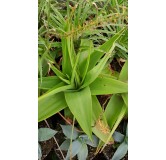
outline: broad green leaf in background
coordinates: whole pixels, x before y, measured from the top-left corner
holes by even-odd
[[[72,135],[72,140],[76,139],[78,136],[78,132],[74,129],[72,134],[72,126],[70,125],[61,125],[61,127],[65,136],[70,139],[71,137],[71,133]]]
[[[124,141],[118,148],[114,154],[112,158],[112,160],[120,160],[126,155],[128,148],[128,146]]]
[[[102,95],[109,94],[124,93],[128,92],[128,87],[127,83],[125,83],[121,81],[111,78],[111,77],[100,76],[91,84],[90,85],[91,94],[94,95]]]
[[[61,93],[56,94],[51,96],[39,101],[38,104],[38,120],[39,122],[43,120],[48,118],[53,115],[65,108],[67,107],[66,101],[65,100],[64,93],[61,92]]]
[[[41,128],[39,129],[38,130],[38,141],[40,141],[40,142],[48,140],[52,138],[52,137],[58,132],[54,130],[49,128]]]
[[[77,154],[78,158],[78,160],[86,160],[88,155],[88,148],[86,144],[82,143],[82,146],[80,150]]]
[[[91,93],[89,87],[87,87],[79,91],[71,92],[65,92],[65,98],[68,106],[75,117],[83,130],[91,139],[92,133],[91,127],[92,113],[92,106]]]

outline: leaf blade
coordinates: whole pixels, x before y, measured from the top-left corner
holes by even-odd
[[[106,107],[104,114],[105,114],[107,121],[110,127],[111,128],[112,128],[116,121],[118,117],[118,116],[120,113],[124,103],[121,97],[122,96],[114,95],[113,95],[110,100]]]
[[[96,96],[92,96],[92,107],[93,111],[92,118],[92,130],[95,135],[101,140],[104,142],[106,142],[107,139],[109,135],[110,131],[110,130],[107,123],[105,115],[104,116],[103,111],[99,102],[100,101],[98,101]],[[112,141],[113,141],[113,139],[109,140]]]
[[[48,140],[52,138],[52,137],[58,132],[54,130],[49,128],[39,128],[38,131],[38,141],[40,141],[40,142]]]
[[[45,98],[45,99],[38,102],[38,120],[39,122],[48,118],[65,108],[67,107],[67,106],[64,95],[63,93],[60,93],[56,94],[52,96]],[[61,99],[60,101],[58,100]]]
[[[106,42],[102,45],[98,48],[100,49],[94,51],[91,55],[89,69],[90,70],[94,67],[99,60],[104,54],[104,53],[109,52],[114,44],[120,37],[126,29],[127,28],[124,28],[116,34]]]
[[[83,143],[81,148],[79,152],[77,154],[79,160],[86,160],[88,155],[88,149],[87,145]]]
[[[68,105],[71,111],[77,120],[81,127],[88,136],[91,137],[92,133],[91,128],[92,110],[92,106],[91,95],[89,87],[87,87],[79,91],[73,92],[65,92],[65,98]],[[86,116],[86,121],[84,120],[85,118]]]
[[[56,85],[60,83],[62,81],[56,76],[51,76],[47,77],[42,77],[42,81],[41,83],[41,78],[38,79],[38,88],[41,89],[48,90],[52,88]]]
[[[90,85],[91,94],[94,95],[102,95],[109,94],[124,93],[128,92],[128,87],[127,83],[125,83],[123,82],[110,77],[107,77],[103,75],[99,77],[91,84]]]
[[[128,146],[124,141],[118,148],[114,154],[112,158],[112,160],[119,160],[123,158],[126,154],[128,149]]]
[[[69,148],[67,153],[66,160],[70,160],[69,159],[74,157],[80,150],[82,146],[82,143],[78,140],[74,140],[76,141],[72,142],[71,147],[70,145],[71,149]]]
[[[61,127],[65,136],[70,139],[71,137],[71,133],[72,135],[72,141],[73,140],[77,138],[78,137],[78,133],[74,128],[73,133],[73,135],[72,132],[72,126],[70,125],[61,125]]]

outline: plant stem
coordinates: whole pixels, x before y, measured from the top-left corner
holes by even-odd
[[[72,125],[72,123],[65,118],[59,111],[58,113],[67,124]],[[76,131],[81,133],[85,133],[84,132],[76,128],[75,129]]]
[[[74,128],[75,117],[73,117],[72,132],[71,134],[70,145],[70,149],[69,147],[70,151],[70,160],[72,160],[72,140]]]
[[[60,152],[64,160],[65,160],[65,158],[63,154],[57,141],[54,135],[53,138],[58,148],[58,149]],[[44,120],[47,126],[50,128],[50,126],[47,121],[48,120]]]

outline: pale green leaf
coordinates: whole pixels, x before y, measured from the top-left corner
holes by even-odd
[[[70,139],[66,139],[60,146],[60,149],[63,150],[67,151],[69,149],[70,145]]]
[[[78,160],[86,160],[88,155],[88,149],[87,145],[83,143],[81,148],[79,152],[77,154]]]
[[[114,154],[112,158],[112,160],[120,160],[126,155],[128,148],[128,146],[124,141],[118,148]]]
[[[92,140],[89,139],[87,135],[80,135],[79,138],[80,138],[87,144],[93,147],[97,147],[98,143],[99,143],[99,139],[94,135],[92,135]]]
[[[121,143],[124,139],[125,136],[119,132],[115,131],[113,135],[113,137],[115,141],[116,142],[117,142]]]
[[[61,125],[61,127],[65,136],[70,139],[71,137],[71,133],[72,135],[72,138],[73,140],[77,138],[78,136],[78,132],[74,129],[72,134],[72,126],[73,125]]]
[[[45,141],[50,139],[58,132],[54,130],[49,128],[41,128],[39,129],[38,130],[38,141],[41,141],[39,142],[44,141]]]
[[[66,158],[66,160],[70,160],[69,159],[74,157],[80,150],[82,146],[82,144],[79,140],[75,140],[74,143],[73,141],[69,149],[68,150]]]

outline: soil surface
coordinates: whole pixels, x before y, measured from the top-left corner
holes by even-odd
[[[43,155],[42,160],[63,160],[62,156],[53,138],[52,138],[49,140],[44,142],[40,142],[42,149],[42,151]],[[113,146],[114,145],[107,145],[103,151],[103,152],[96,155],[94,155],[96,148],[95,148],[88,146],[88,156],[87,160],[111,160],[112,157],[116,150]],[[60,124],[65,124],[65,123],[61,117],[57,114],[48,119],[47,120],[50,126],[50,128],[57,130],[58,132],[55,136],[56,139],[59,145],[61,145],[64,140],[64,136],[61,129]],[[127,125],[127,120],[123,120],[117,129],[119,132],[123,133],[124,131],[123,127],[126,123]],[[43,121],[39,123],[39,128],[44,127],[48,128],[47,123],[46,125],[45,121]],[[106,97],[101,97],[100,102],[108,98]],[[127,155],[121,160],[128,160],[128,155]],[[76,155],[72,160],[77,160],[77,159]],[[66,156],[66,152],[63,151],[63,155]]]

